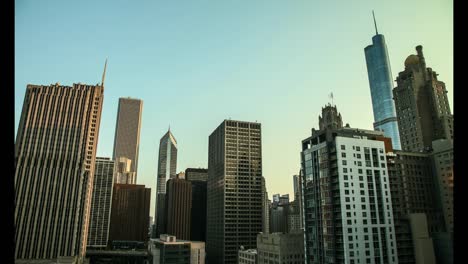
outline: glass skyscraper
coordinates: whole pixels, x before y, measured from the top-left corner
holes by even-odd
[[[170,130],[161,138],[159,149],[158,172],[157,180],[156,203],[156,211],[155,209],[156,219],[155,233],[152,238],[157,238],[161,234],[166,233],[166,217],[164,214],[165,210],[166,188],[166,184],[169,179],[175,178],[176,174],[177,160],[177,142]]]
[[[393,148],[400,150],[401,147],[395,108],[392,96],[393,82],[387,48],[384,36],[380,34],[379,35],[376,26],[376,35],[372,37],[373,44],[368,46],[364,49],[365,53],[369,82],[370,86],[374,117],[374,129],[383,131],[385,136],[392,139]]]

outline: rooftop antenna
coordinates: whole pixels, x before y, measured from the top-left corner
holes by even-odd
[[[333,94],[331,91],[331,95],[330,93],[329,97],[331,100],[332,104],[331,104],[333,107]]]
[[[374,22],[376,33],[377,36],[378,34],[378,33],[376,21],[374,13],[374,10],[372,11]]]
[[[105,78],[107,63],[107,59],[106,57],[105,65],[102,77],[101,87],[102,85],[103,87]]]

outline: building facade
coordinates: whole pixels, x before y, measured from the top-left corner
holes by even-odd
[[[454,165],[453,140],[440,139],[432,143],[433,147],[433,151],[431,155],[436,183],[437,192],[439,199],[438,203],[443,214],[444,226],[443,230],[450,233],[454,233],[453,224],[454,219],[453,208],[454,203],[453,199],[454,177],[454,172],[453,167]]]
[[[237,263],[238,250],[241,245],[248,249],[256,248],[256,235],[262,231],[262,169],[261,134],[261,124],[241,121],[226,120],[209,136],[208,177],[207,200],[207,259],[209,263],[219,263],[232,264]]]
[[[155,219],[156,219],[155,231],[152,237],[155,238],[159,237],[159,235],[166,232],[166,217],[164,214],[166,210],[165,208],[166,200],[166,182],[170,179],[176,177],[177,159],[177,142],[170,130],[161,138],[159,147],[158,170],[157,180],[156,197]]]
[[[138,164],[139,151],[139,147],[143,101],[138,99],[128,97],[126,98],[119,98],[116,126],[114,141],[113,159],[117,161],[122,157],[129,159],[131,163],[129,171],[135,173],[135,185],[136,181]]]
[[[426,67],[425,59],[422,50],[422,46],[416,46],[417,55],[409,55],[405,61],[405,70],[399,73],[396,79],[397,85],[393,90],[393,97],[395,101],[396,110],[402,148],[401,150],[415,152],[428,151],[432,149],[432,141],[439,139],[448,139],[453,140],[453,116],[450,109],[445,84],[437,79],[437,73],[430,68]]]
[[[321,114],[326,118],[320,124],[320,131],[312,130],[312,136],[302,141],[302,150],[301,157],[304,174],[303,182],[306,258],[307,264],[318,263],[378,263],[382,261],[386,263],[398,263],[392,207],[384,146],[384,142],[375,139],[383,135],[383,132],[357,129],[342,126],[341,117],[334,106],[328,105]]]
[[[119,157],[115,162],[115,167],[116,165],[114,179],[115,183],[120,184],[136,184],[136,172],[132,171],[131,168],[132,160],[125,157]]]
[[[282,264],[301,263],[305,263],[304,244],[304,234],[302,231],[300,231],[287,234],[279,233],[263,234],[259,234],[257,238],[258,264],[262,264],[277,263]]]
[[[153,264],[170,264],[174,263],[181,264],[205,264],[205,243],[203,242],[195,241],[179,240],[174,236],[163,234],[157,239],[151,239],[150,244],[150,250],[153,257]]]
[[[372,37],[372,44],[364,48],[369,82],[370,87],[374,118],[374,129],[383,131],[385,136],[391,138],[394,150],[395,149],[401,150],[401,146],[398,125],[392,91],[393,87],[394,87],[387,47],[384,36],[378,33],[376,25],[376,35]]]
[[[269,233],[270,231],[270,213],[269,215],[270,209],[270,204],[268,198],[268,192],[267,192],[265,179],[266,178],[262,177],[262,232],[265,233]]]
[[[258,263],[257,258],[257,250],[255,249],[248,249],[246,250],[241,248],[238,252],[238,264],[256,264]]]
[[[204,181],[206,182],[208,178],[208,169],[198,168],[188,168],[185,170],[185,174],[186,180],[193,181]]]
[[[206,241],[206,237],[207,201],[207,181],[193,180],[190,181],[192,190],[192,197],[191,218],[190,222],[191,226],[190,233],[191,231],[190,240],[195,241]]]
[[[97,157],[96,160],[94,181],[93,182],[93,187],[91,207],[87,248],[106,248],[109,237],[109,229],[111,213],[111,209],[114,173],[114,161],[109,158],[105,158]]]
[[[15,192],[15,260],[26,259],[53,259],[71,256],[84,257],[88,238],[88,232],[93,186],[96,154],[101,116],[104,88],[104,73],[101,85],[75,84],[71,87],[58,84],[52,85],[27,85],[26,91],[15,144],[15,172],[14,176]]]
[[[151,189],[147,188],[143,185],[129,184],[114,184],[114,187],[112,201],[111,218],[109,238],[110,241],[131,241],[148,242],[148,224]]]
[[[191,182],[181,179],[174,178],[168,180],[167,184],[165,213],[166,217],[166,228],[167,234],[178,237],[185,240],[190,240],[191,230],[191,223],[192,191],[192,187]]]

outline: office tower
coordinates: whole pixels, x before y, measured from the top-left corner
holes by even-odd
[[[111,207],[114,175],[114,161],[107,158],[96,157],[95,172],[93,183],[93,187],[90,217],[88,236],[88,242],[87,244],[88,248],[95,248],[99,249],[106,248],[108,242],[111,211]]]
[[[135,173],[135,181],[131,184],[136,184],[137,171],[138,165],[140,133],[141,127],[141,120],[143,104],[143,100],[128,97],[126,98],[119,98],[116,126],[114,141],[113,159],[118,160],[123,157],[131,160],[131,166],[128,171]]]
[[[27,85],[24,101],[15,144],[15,173],[14,177],[15,191],[15,260],[26,259],[55,259],[62,256],[66,257],[76,256],[80,258],[84,257],[87,243],[89,216],[91,204],[96,152],[103,100],[105,68],[101,85],[75,84],[71,87],[58,84],[46,85]]]
[[[166,228],[167,234],[175,236],[181,239],[190,240],[191,217],[192,197],[192,186],[190,182],[182,179],[175,178],[173,179],[169,179],[167,183],[165,212],[166,218]]]
[[[161,234],[159,238],[155,239],[151,239],[150,244],[150,250],[152,254],[153,258],[153,263],[158,264],[167,264],[171,263],[186,264],[204,264],[206,255],[205,250],[205,242],[194,241],[180,240],[173,236],[165,234]]]
[[[358,129],[342,126],[342,120],[335,106],[328,105],[322,111],[322,118],[319,117],[320,130],[312,129],[312,136],[302,141],[301,164],[304,174],[303,183],[306,260],[308,264],[317,263],[382,263],[398,263],[390,193],[383,142],[375,139],[383,136],[383,132]]]
[[[453,161],[454,157],[453,150],[453,140],[440,139],[432,142],[433,150],[431,154],[431,158],[433,166],[438,198],[438,203],[443,214],[444,226],[443,230],[450,233],[453,233],[453,192],[454,182]]]
[[[453,139],[453,116],[450,109],[445,84],[437,79],[437,73],[430,68],[427,68],[424,56],[423,57],[422,46],[416,46],[417,55],[409,55],[405,61],[405,70],[400,72],[396,80],[398,85],[393,89],[393,95],[395,102],[402,149],[406,151],[411,151],[416,152],[427,151],[431,149],[433,141],[439,139]]]
[[[185,172],[185,174],[186,180],[193,181],[197,180],[198,181],[204,181],[206,182],[208,178],[208,169],[198,168],[187,168]]]
[[[258,262],[257,250],[255,249],[249,249],[245,250],[241,245],[241,247],[238,252],[238,264],[257,264]]]
[[[298,200],[296,200],[288,204],[287,224],[287,232],[289,233],[293,231],[300,231],[302,228],[301,221],[302,223],[301,216],[301,215],[299,211],[299,204]]]
[[[166,186],[166,182],[171,178],[176,178],[177,158],[177,142],[175,138],[169,129],[167,133],[161,138],[159,148],[158,170],[157,183],[155,216],[156,220],[155,234],[154,234],[153,238],[157,238],[161,234],[165,233],[166,231],[165,221],[166,217],[164,214],[166,201],[165,200]]]
[[[280,194],[275,194],[274,193],[272,202],[275,203],[279,203],[280,199]]]
[[[372,37],[372,44],[368,46],[364,49],[365,53],[368,76],[371,94],[374,118],[373,129],[383,131],[385,136],[391,138],[394,149],[401,149],[400,138],[392,92],[393,87],[393,81],[387,47],[384,36],[378,33],[374,16],[376,35]]]
[[[236,263],[238,250],[241,245],[248,249],[256,247],[256,235],[262,231],[262,182],[261,124],[248,122],[225,120],[209,137],[207,205],[207,254],[209,263],[222,263],[229,264]]]
[[[109,240],[114,241],[120,241],[124,240],[146,242],[148,241],[148,222],[150,201],[151,189],[147,188],[143,185],[129,184],[114,184],[112,201],[111,218]]]
[[[446,139],[440,139],[432,142],[433,150],[431,157],[432,162],[436,188],[435,196],[436,196],[438,210],[443,217],[442,221],[443,225],[440,232],[433,232],[431,237],[433,238],[436,259],[437,263],[445,263],[449,264],[454,262],[453,247],[454,240],[453,237],[454,227],[453,223],[454,219],[453,210],[454,205],[453,200],[454,174],[453,167],[454,162],[453,145],[453,141]]]
[[[116,166],[115,177],[114,181],[118,184],[136,184],[136,174],[133,170],[132,172],[131,169],[132,160],[129,159],[125,157],[119,157],[116,161]]]
[[[269,225],[270,218],[269,215],[270,208],[269,206],[268,193],[266,189],[266,184],[265,179],[262,175],[262,232],[265,233],[269,233],[270,228]]]
[[[289,203],[289,194],[283,194],[285,195],[281,195],[279,199],[279,204],[284,205],[290,204]]]
[[[303,231],[292,232],[294,233],[284,234],[279,233],[265,234],[258,234],[257,239],[258,264],[279,263],[279,264],[300,263],[305,263],[304,252],[304,235]]]
[[[300,229],[304,228],[303,227],[303,211],[302,182],[302,171],[300,171],[299,175],[295,175],[293,176],[294,182],[294,193],[296,202],[297,210],[299,214],[300,223]]]
[[[300,195],[300,189],[299,191],[300,186],[299,175],[293,175],[293,183],[294,199],[297,200]]]
[[[207,181],[194,180],[190,181],[192,190],[192,199],[191,218],[190,222],[191,226],[190,233],[191,231],[190,240],[195,241],[206,241],[206,229],[207,207]]]
[[[269,226],[270,228],[270,233],[274,233],[278,232],[287,233],[288,231],[288,210],[289,204],[285,205],[280,205],[275,203],[274,202],[269,212],[270,220]]]

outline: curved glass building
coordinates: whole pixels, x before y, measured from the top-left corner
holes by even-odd
[[[384,36],[378,33],[376,28],[376,34],[372,39],[373,44],[368,46],[364,49],[365,53],[369,82],[370,86],[374,117],[374,129],[383,131],[385,136],[392,138],[392,144],[394,149],[401,149],[396,113],[392,95],[393,82],[387,48]]]

